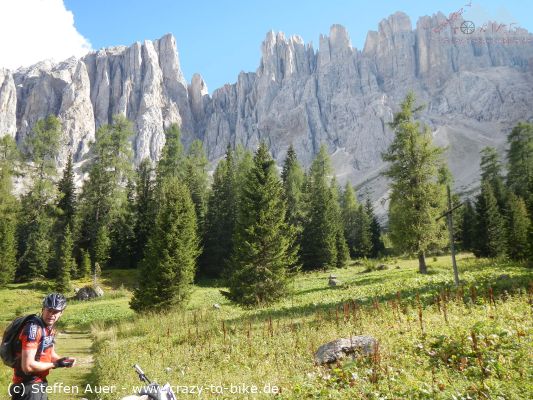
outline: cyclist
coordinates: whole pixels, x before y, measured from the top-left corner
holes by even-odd
[[[66,307],[66,298],[61,294],[53,293],[46,296],[43,301],[41,315],[29,320],[22,328],[19,335],[20,349],[14,369],[13,383],[10,387],[10,393],[12,400],[47,400],[47,376],[52,368],[72,367],[75,363],[75,358],[60,357],[55,351],[54,346],[56,332],[54,326],[61,316]]]

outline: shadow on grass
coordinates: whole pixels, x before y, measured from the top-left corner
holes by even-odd
[[[400,298],[403,305],[409,304],[414,306],[418,295],[423,306],[432,305],[435,301],[436,296],[445,291],[450,298],[456,298],[457,292],[452,282],[448,281],[430,282],[418,287],[403,289],[399,287],[397,291],[393,291],[373,297],[355,298],[318,304],[314,303],[277,309],[259,309],[254,313],[229,320],[227,322],[241,323],[250,319],[264,321],[270,319],[285,319],[304,318],[319,313],[325,314],[333,313],[344,304],[354,302],[359,306],[371,306],[374,301],[381,303]],[[533,274],[525,267],[520,275],[503,279],[495,277],[484,277],[473,282],[466,282],[461,288],[460,296],[467,302],[471,294],[470,289],[476,286],[476,297],[481,298],[488,298],[488,292],[491,287],[495,297],[503,295],[507,292],[514,292],[518,289],[526,289],[533,286]],[[399,286],[402,282],[398,282]]]

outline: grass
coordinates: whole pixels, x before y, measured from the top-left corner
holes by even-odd
[[[533,273],[524,266],[505,261],[478,260],[462,254],[458,259],[462,284],[461,291],[454,290],[449,257],[439,257],[429,262],[430,275],[418,275],[416,260],[398,259],[352,263],[343,269],[303,273],[294,282],[293,295],[272,306],[245,310],[228,302],[212,282],[201,282],[196,285],[186,310],[171,310],[165,314],[133,315],[128,306],[134,279],[131,271],[112,271],[105,273],[102,279],[107,296],[92,302],[71,302],[62,320],[65,337],[59,337],[58,347],[86,359],[91,338],[94,366],[90,375],[87,368],[52,372],[50,381],[82,386],[88,383],[97,388],[115,388],[112,394],[84,394],[91,399],[117,399],[129,394],[139,382],[131,366],[136,362],[141,365],[149,377],[163,383],[169,381],[180,393],[179,398],[226,399],[271,398],[274,385],[282,391],[277,398],[290,399],[314,398],[349,399],[466,399],[470,398],[515,399],[533,398],[533,369],[532,362],[533,334],[531,315]],[[379,341],[379,354],[371,358],[350,360],[329,368],[313,365],[313,354],[322,343],[354,334],[372,335]],[[14,296],[24,295],[35,308],[48,289],[43,282],[32,285],[14,285],[0,291],[0,300],[7,304],[0,312],[0,321],[10,321],[19,306]],[[342,282],[342,287],[330,288],[326,283],[331,272]],[[0,368],[0,383],[7,385],[8,373]],[[91,336],[75,335],[91,326]],[[194,387],[202,387],[203,394],[187,393]],[[55,396],[59,399],[79,398],[83,396]],[[387,264],[387,269],[377,270],[375,265]]]

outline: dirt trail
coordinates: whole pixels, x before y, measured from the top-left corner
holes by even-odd
[[[81,399],[88,396],[84,395],[86,385],[90,383],[89,377],[94,363],[91,350],[92,344],[92,338],[90,332],[86,331],[72,331],[68,330],[59,332],[56,337],[56,352],[61,356],[76,357],[76,365],[72,368],[64,368],[51,371],[49,378],[49,386],[54,389],[54,393],[50,393],[48,397],[52,400],[64,400]]]

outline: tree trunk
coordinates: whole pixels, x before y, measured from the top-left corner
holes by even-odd
[[[423,274],[427,274],[427,267],[425,259],[425,254],[422,250],[418,255],[419,263],[419,273]]]

